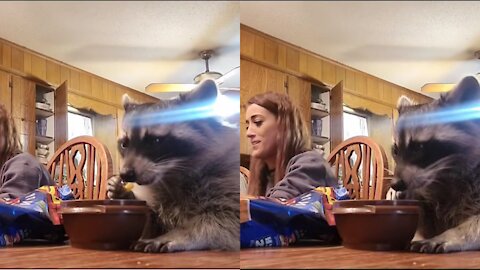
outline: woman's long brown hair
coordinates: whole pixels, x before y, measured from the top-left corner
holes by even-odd
[[[298,108],[292,102],[288,96],[280,93],[272,92],[265,92],[257,95],[249,99],[246,106],[254,104],[261,106],[276,116],[278,131],[276,138],[278,146],[276,156],[275,167],[274,184],[278,183],[285,175],[286,166],[291,158],[296,155],[310,149],[310,136],[304,121]],[[267,184],[266,173],[266,163],[262,160],[257,158],[251,157],[250,164],[250,173],[248,191],[249,195],[260,196],[264,196]]]
[[[0,104],[0,167],[9,159],[13,156],[21,152],[22,146],[18,137],[18,136],[13,119],[2,104]]]

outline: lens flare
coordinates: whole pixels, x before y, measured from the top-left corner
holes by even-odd
[[[240,112],[240,103],[238,97],[230,97],[223,95],[219,95],[217,98],[213,108],[216,115],[219,115],[220,117],[227,118],[233,115],[241,113]]]
[[[473,102],[465,105],[446,108],[437,111],[429,112],[424,113],[415,115],[407,115],[399,119],[397,124],[400,128],[407,127],[412,127],[434,125],[457,122],[473,120],[480,119],[480,104],[477,102]]]
[[[142,114],[128,115],[125,119],[128,125],[135,126],[144,126],[160,124],[167,124],[191,121],[207,118],[211,118],[213,117],[221,119],[239,113],[239,100],[222,95],[218,95],[216,99],[202,102],[190,103],[180,106],[162,111],[141,113]]]

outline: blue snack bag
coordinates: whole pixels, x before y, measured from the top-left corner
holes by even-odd
[[[260,247],[276,247],[287,246],[294,243],[302,239],[317,239],[329,243],[339,242],[339,238],[336,229],[332,211],[333,202],[336,200],[342,200],[349,199],[348,192],[345,188],[320,187],[316,189],[284,202],[263,197],[256,198],[248,200],[246,207],[248,207],[248,217],[241,224],[241,248]]]
[[[65,240],[65,232],[63,228],[61,217],[58,212],[59,207],[62,200],[73,198],[71,191],[68,187],[44,186],[16,199],[6,199],[0,200],[0,246],[9,246],[27,239],[42,239],[56,242]]]

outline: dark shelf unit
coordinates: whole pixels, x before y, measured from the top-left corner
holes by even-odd
[[[45,136],[38,136],[37,134],[36,139],[36,141],[40,143],[48,145],[50,143],[54,141],[54,138],[53,137]]]
[[[313,136],[312,134],[312,139],[313,143],[322,145],[330,141],[330,139],[326,137],[320,136]]]
[[[329,112],[326,110],[318,109],[311,107],[311,118],[314,119],[320,119],[325,117],[329,115]]]
[[[36,119],[44,119],[49,117],[55,114],[54,113],[53,111],[52,111],[38,108],[37,107],[35,112],[36,114]]]

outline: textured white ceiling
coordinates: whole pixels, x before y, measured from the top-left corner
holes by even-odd
[[[176,83],[191,83],[194,76],[204,70],[204,63],[197,55],[203,49],[217,49],[218,54],[210,60],[210,69],[224,73],[239,64],[239,21],[250,26],[325,56],[410,89],[417,90],[424,84],[430,82],[458,82],[463,76],[480,72],[480,60],[474,59],[473,52],[480,49],[480,2],[415,2],[411,1],[401,2],[285,2],[204,2],[106,1],[102,2],[76,1],[59,2],[49,1],[29,2],[1,1],[0,6],[0,37],[140,91],[151,82]],[[229,87],[238,87],[240,82],[238,75],[230,78],[224,86]]]
[[[411,1],[345,1],[295,2],[291,1],[273,2],[240,2],[241,23],[269,34],[319,54],[399,85],[417,91],[426,83],[455,83],[465,76],[480,72],[480,60],[474,58],[474,51],[480,50],[480,2],[454,1],[425,1],[421,2]]]
[[[159,1],[68,1],[64,2],[48,1],[29,2],[4,1],[0,3],[0,37],[116,82],[143,92],[145,87],[152,82],[171,83],[193,83],[194,76],[205,70],[204,62],[197,53],[206,49],[214,49],[217,53],[210,59],[210,70],[225,73],[240,64],[239,57],[240,45],[239,20],[239,2],[215,1],[208,2],[184,1],[163,2]],[[230,78],[223,86],[238,87],[240,82],[239,75]]]

